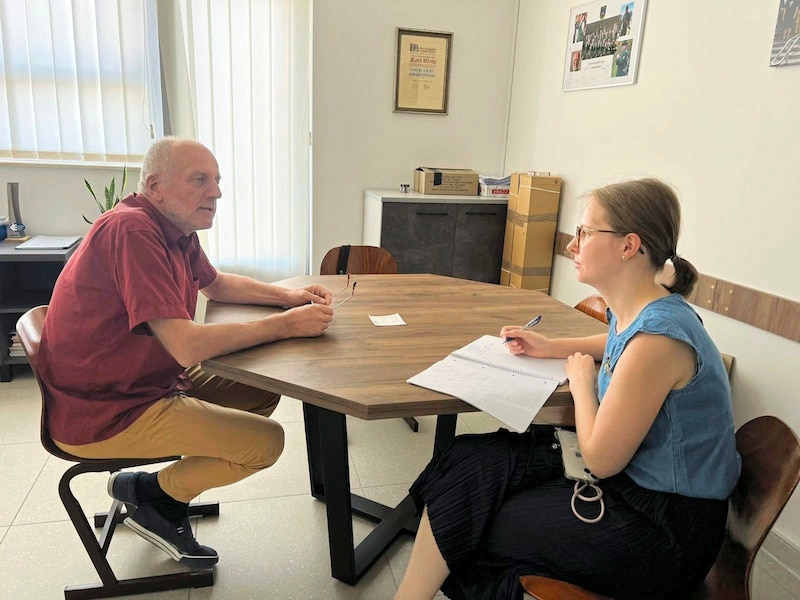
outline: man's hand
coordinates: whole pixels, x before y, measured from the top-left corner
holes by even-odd
[[[287,290],[287,301],[286,306],[290,308],[297,307],[311,303],[326,306],[330,306],[332,296],[331,292],[322,286],[314,284],[302,288],[298,288]]]
[[[315,337],[321,335],[330,325],[332,321],[334,312],[331,307],[321,304],[307,304],[293,308],[280,315],[287,329],[287,337],[291,338],[296,337]],[[330,303],[330,294],[328,293],[327,301]]]

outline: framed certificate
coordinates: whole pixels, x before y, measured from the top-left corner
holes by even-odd
[[[440,114],[448,114],[448,98],[452,44],[452,33],[398,28],[396,38],[396,50],[394,112],[406,112]]]

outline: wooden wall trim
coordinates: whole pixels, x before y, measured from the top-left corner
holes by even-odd
[[[699,307],[753,326],[796,342],[800,342],[800,303],[791,300],[700,273],[697,283],[692,293],[686,300]],[[555,243],[555,253],[570,259],[574,256],[566,249],[573,236],[558,230]]]

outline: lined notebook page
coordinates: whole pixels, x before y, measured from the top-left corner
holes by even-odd
[[[501,339],[493,336],[485,336],[456,351],[410,379],[409,383],[456,397],[493,416],[515,431],[522,432],[529,426],[538,412],[556,388],[566,377],[563,359],[537,359],[512,355],[503,345]]]

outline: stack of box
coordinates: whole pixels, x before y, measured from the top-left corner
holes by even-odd
[[[507,218],[500,283],[514,287],[549,292],[561,188],[561,178],[533,172],[512,174],[509,195]]]

